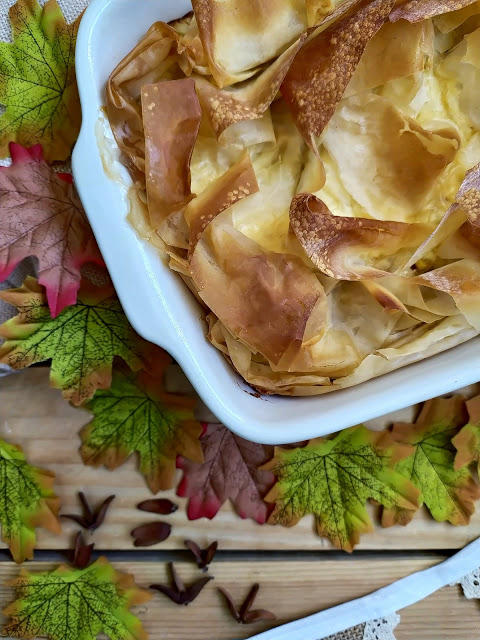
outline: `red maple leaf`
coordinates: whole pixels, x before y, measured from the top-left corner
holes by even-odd
[[[182,480],[177,490],[177,495],[190,498],[187,510],[188,519],[193,520],[203,517],[212,519],[226,500],[230,499],[241,518],[254,518],[260,525],[265,523],[273,507],[262,500],[275,483],[275,477],[272,473],[257,469],[273,457],[275,447],[250,442],[237,436],[220,424],[208,424],[200,440],[205,462],[199,464],[181,457],[177,458],[177,467],[182,469],[184,473]]]
[[[4,281],[23,258],[30,256],[38,258],[39,273],[39,283],[46,287],[48,303],[52,317],[56,317],[66,306],[75,304],[81,276],[80,269],[87,262],[104,263],[83,209],[72,183],[71,174],[56,174],[44,160],[41,145],[36,145],[27,149],[15,143],[10,143],[12,166],[0,169],[0,280]]]

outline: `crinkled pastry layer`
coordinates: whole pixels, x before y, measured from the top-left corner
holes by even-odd
[[[244,379],[261,392],[288,395],[315,395],[355,385],[469,340],[480,331],[480,2],[465,0],[193,0],[194,13],[170,24],[157,22],[112,73],[106,88],[106,109],[114,135],[133,178],[130,220],[140,235],[159,247],[204,308],[209,338]]]

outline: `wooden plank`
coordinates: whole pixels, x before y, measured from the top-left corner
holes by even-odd
[[[136,510],[135,505],[150,495],[142,477],[136,472],[136,461],[133,457],[121,468],[114,472],[84,466],[78,454],[78,430],[89,421],[89,414],[84,410],[71,407],[62,397],[59,391],[48,386],[48,371],[43,368],[33,368],[0,380],[0,436],[23,447],[29,460],[33,464],[51,469],[57,474],[57,491],[61,498],[63,512],[78,511],[76,492],[82,490],[95,501],[114,493],[117,497],[102,528],[97,532],[95,540],[99,549],[133,549],[129,532],[134,526],[149,520],[149,516]],[[313,518],[307,516],[297,526],[290,529],[268,526],[260,527],[252,521],[242,521],[227,503],[213,521],[202,520],[192,523],[187,520],[184,507],[187,501],[175,497],[172,491],[163,494],[178,502],[181,507],[169,520],[173,523],[173,535],[158,548],[165,549],[183,548],[183,540],[189,536],[204,542],[219,538],[222,549],[331,550],[330,544],[314,533]],[[456,527],[443,523],[435,523],[423,510],[407,528],[395,527],[384,531],[378,525],[374,534],[364,536],[358,548],[366,550],[450,549],[462,547],[480,535],[480,513],[475,514],[469,527]],[[39,530],[39,546],[44,549],[67,548],[76,526],[65,521],[62,536],[54,536]],[[412,410],[408,410],[403,418],[408,420]],[[202,417],[207,418],[206,409],[202,408]]]
[[[352,559],[348,561],[329,561],[319,556],[317,560],[310,562],[289,561],[285,562],[215,562],[209,569],[216,579],[208,584],[195,602],[186,609],[173,604],[162,595],[156,593],[151,601],[137,610],[151,640],[192,640],[221,640],[246,638],[272,626],[266,622],[250,626],[237,625],[229,616],[216,589],[220,585],[228,589],[236,600],[241,600],[255,581],[261,582],[261,586],[255,606],[270,609],[278,615],[278,623],[282,624],[367,594],[415,571],[423,569],[442,560],[440,556],[403,559],[398,558],[393,561]],[[479,618],[478,603],[464,599],[459,587],[446,587],[429,598],[401,612],[402,620],[396,631],[396,640],[416,640],[420,638],[444,640],[473,640],[478,638]],[[165,564],[149,562],[123,562],[114,564],[118,569],[133,573],[139,586],[147,587],[153,582],[164,582],[167,578]],[[12,599],[15,593],[4,584],[18,574],[18,568],[12,563],[0,563],[2,582],[0,586],[0,603],[2,610]],[[186,582],[197,579],[200,574],[191,563],[175,563],[179,573]],[[35,562],[27,564],[31,572],[49,570],[56,566],[49,563]]]

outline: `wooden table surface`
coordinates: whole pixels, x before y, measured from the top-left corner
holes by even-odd
[[[150,519],[149,514],[141,514],[134,506],[150,495],[133,457],[121,468],[114,472],[84,466],[78,453],[80,428],[90,420],[87,411],[71,407],[48,383],[48,368],[32,368],[0,380],[0,437],[22,446],[29,462],[53,470],[56,475],[56,490],[61,499],[62,512],[78,512],[77,492],[81,490],[93,501],[117,494],[104,524],[92,537],[98,551],[105,553],[118,568],[132,572],[140,586],[166,580],[166,562],[173,560],[186,581],[198,575],[184,548],[184,538],[192,538],[203,545],[217,538],[220,550],[210,571],[215,577],[196,602],[186,609],[178,607],[159,594],[139,609],[138,614],[153,640],[217,640],[248,637],[268,628],[269,624],[238,626],[225,611],[215,586],[224,585],[238,600],[243,597],[253,582],[260,581],[261,588],[256,605],[275,611],[281,624],[369,593],[415,571],[434,565],[480,535],[480,510],[467,528],[433,522],[426,512],[420,512],[407,528],[396,527],[383,531],[378,525],[374,534],[366,535],[352,555],[337,551],[313,532],[313,518],[305,518],[294,528],[259,526],[250,520],[241,520],[226,503],[214,520],[187,521],[184,506],[186,501],[175,496],[173,492],[162,492],[181,506],[169,519],[173,526],[172,535],[163,543],[147,550],[134,549],[129,533],[132,527]],[[402,612],[402,621],[396,632],[397,640],[478,640],[480,636],[480,608],[478,602],[465,600],[459,587],[449,587]],[[46,570],[62,559],[61,553],[70,546],[77,527],[68,521],[62,521],[63,533],[57,537],[38,529],[38,544],[34,561],[28,564],[29,570]],[[5,584],[19,572],[6,551],[0,551],[0,610],[11,600],[14,593]],[[174,370],[171,385],[177,389],[188,384]],[[209,419],[208,410],[199,406],[200,417]],[[386,420],[377,420],[368,425],[378,429]],[[402,418],[409,420],[412,409],[404,411]]]

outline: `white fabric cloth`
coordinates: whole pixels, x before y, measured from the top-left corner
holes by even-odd
[[[366,622],[361,640],[394,640],[393,630],[399,621],[397,611],[416,603],[449,584],[460,584],[471,571],[473,567],[480,567],[480,537],[447,560],[431,568],[415,573],[369,595],[259,634],[253,637],[257,640],[344,640],[357,640],[358,635],[345,636],[345,631],[353,630]],[[377,638],[373,635],[377,630]]]

